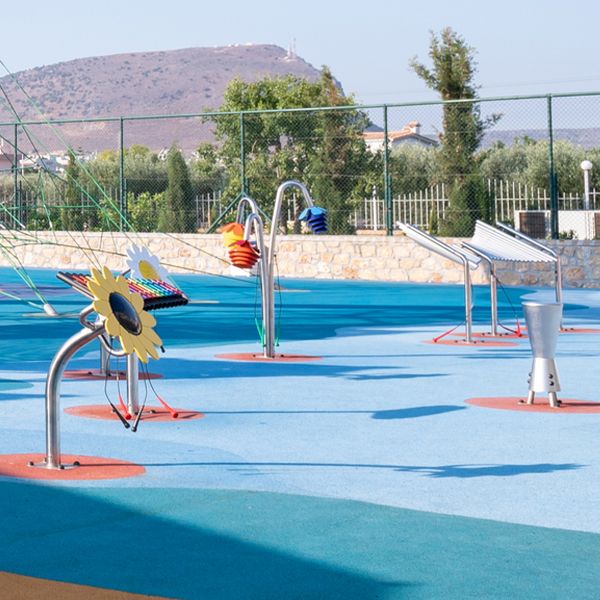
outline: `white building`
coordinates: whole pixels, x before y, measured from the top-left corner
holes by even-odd
[[[390,149],[405,144],[413,144],[425,147],[435,147],[439,145],[437,141],[420,133],[421,124],[416,121],[411,121],[400,130],[392,131],[388,130],[388,146]],[[374,153],[384,149],[384,130],[367,131],[362,134],[364,140],[369,150]]]

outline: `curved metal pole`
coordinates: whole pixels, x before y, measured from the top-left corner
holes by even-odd
[[[465,258],[463,259],[464,275],[464,286],[465,308],[465,319],[466,343],[472,343],[472,294],[469,261]]]
[[[130,414],[135,415],[139,412],[139,359],[135,353],[127,354],[127,375],[127,407]]]
[[[263,332],[264,337],[263,342],[263,354],[265,358],[273,358],[274,354],[275,338],[274,331],[272,327],[273,321],[270,316],[270,312],[271,308],[274,304],[272,296],[272,286],[269,286],[269,274],[268,259],[266,249],[264,242],[264,228],[262,219],[257,212],[252,212],[246,219],[244,231],[244,240],[248,241],[253,230],[256,240],[258,249],[260,253],[259,266],[259,275],[261,282],[261,305]]]
[[[60,409],[60,384],[66,365],[70,359],[77,351],[88,343],[101,335],[105,330],[103,324],[93,329],[85,327],[66,341],[54,357],[50,366],[47,377],[45,393],[46,413],[46,448],[45,467],[51,469],[61,469],[60,439],[60,425],[59,421]]]
[[[268,313],[268,317],[269,323],[268,327],[274,337],[275,325],[274,286],[274,264],[277,230],[281,208],[285,191],[291,187],[295,187],[300,190],[308,207],[314,207],[314,203],[307,188],[301,183],[295,180],[289,180],[281,183],[277,190],[273,214],[271,224],[270,240],[267,255],[267,271],[266,275],[267,283],[267,294],[266,298],[269,304]],[[274,348],[273,350],[269,357],[274,357]]]
[[[281,183],[277,190],[273,215],[271,223],[271,229],[269,249],[269,265],[272,265],[275,252],[275,244],[278,224],[284,193],[289,187],[297,187],[301,191],[306,203],[310,207],[314,207],[314,203],[307,188],[301,183],[295,180],[289,180]]]
[[[490,316],[491,332],[492,336],[498,336],[498,309],[497,286],[498,281],[494,262],[485,254],[481,252],[476,248],[465,242],[462,245],[475,254],[484,261],[485,261],[489,268],[490,278]]]
[[[259,214],[259,209],[256,201],[247,195],[243,195],[240,199],[238,204],[236,216],[236,222],[241,224],[243,216],[243,209],[245,204],[249,205],[251,213]]]

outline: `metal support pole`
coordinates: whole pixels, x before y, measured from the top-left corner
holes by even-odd
[[[271,307],[274,306],[274,300],[270,295],[273,289],[269,284],[269,277],[268,258],[264,242],[263,229],[263,223],[261,217],[256,211],[257,207],[253,200],[246,197],[241,200],[247,200],[252,208],[252,212],[248,216],[245,222],[244,240],[249,241],[252,229],[254,232],[258,249],[260,253],[260,257],[258,265],[261,284],[261,305],[263,336],[262,341],[264,358],[274,358],[275,334],[273,327],[274,319],[271,318]],[[238,209],[238,215],[241,215],[242,201]]]
[[[59,350],[53,359],[47,375],[45,396],[46,410],[46,454],[44,467],[51,469],[61,469],[60,434],[60,384],[66,365],[70,359],[77,351],[88,343],[101,335],[104,331],[104,324],[95,329],[84,328],[67,340]]]
[[[314,203],[307,188],[299,181],[289,180],[282,183],[278,188],[276,195],[274,210],[271,222],[271,227],[269,247],[267,252],[265,252],[267,260],[266,287],[266,294],[265,298],[268,302],[267,319],[267,323],[265,329],[265,342],[268,342],[269,346],[265,348],[265,357],[274,358],[275,334],[275,317],[274,294],[274,284],[275,250],[277,231],[277,227],[285,190],[291,187],[297,187],[302,193],[304,199],[308,207],[314,207]],[[267,330],[271,339],[267,340]]]
[[[130,414],[135,415],[139,412],[139,359],[134,353],[127,355],[127,406]]]
[[[14,206],[15,210],[18,205],[19,188],[18,187],[18,123],[14,123],[14,147],[13,178],[13,190]],[[13,227],[13,224],[11,223],[10,227]],[[12,216],[16,216],[14,212]]]
[[[492,336],[498,336],[498,309],[497,286],[497,279],[495,267],[490,261],[490,300],[491,322],[491,332]]]
[[[245,153],[245,129],[244,114],[242,111],[240,114],[240,172],[241,184],[240,189],[242,194],[248,193],[246,182]]]
[[[557,178],[555,170],[553,147],[553,130],[552,107],[552,95],[548,93],[547,98],[548,130],[548,136],[549,144],[548,155],[549,177],[550,201],[550,207],[551,213],[550,217],[551,225],[551,235],[552,239],[558,239],[559,235],[558,214],[558,199]]]
[[[110,355],[104,345],[101,342],[100,347],[100,371],[101,375],[106,376],[110,376]]]
[[[463,263],[464,267],[464,287],[465,309],[465,319],[466,343],[472,343],[472,294],[469,261],[465,258]]]
[[[384,151],[383,155],[384,161],[384,194],[385,210],[386,234],[389,236],[393,235],[393,215],[391,195],[389,169],[389,151],[388,128],[388,108],[385,104],[383,108],[384,114]]]
[[[122,116],[119,122],[120,126],[119,133],[119,206],[120,212],[119,221],[120,231],[122,231],[126,228],[125,221],[126,208],[125,206],[126,202],[125,179],[125,168],[124,155],[125,151],[124,144],[124,120]]]

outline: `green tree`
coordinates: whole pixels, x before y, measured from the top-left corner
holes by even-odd
[[[523,181],[523,174],[527,168],[527,146],[532,143],[518,138],[512,145],[508,146],[501,143],[497,143],[493,146],[482,152],[479,158],[481,175],[486,179],[520,182]]]
[[[473,48],[469,47],[461,36],[448,27],[441,31],[440,35],[431,34],[429,55],[432,61],[432,68],[427,67],[415,58],[411,61],[410,65],[417,75],[446,102],[443,107],[443,132],[439,135],[441,146],[439,152],[439,162],[441,179],[457,189],[450,197],[457,203],[454,207],[450,204],[454,217],[448,222],[447,231],[453,222],[455,227],[464,227],[464,230],[451,230],[451,235],[471,235],[473,222],[489,213],[489,200],[484,185],[474,185],[473,180],[479,176],[477,163],[475,155],[485,131],[499,120],[499,115],[482,118],[479,106],[476,102],[477,95],[474,80],[476,65]],[[466,211],[466,215],[458,220],[455,213],[460,210]]]
[[[191,165],[191,175],[196,191],[201,194],[209,194],[214,195],[224,189],[226,182],[226,174],[223,168],[219,163],[219,158],[217,150],[213,144],[207,142],[200,145],[197,149],[195,154],[195,158]]]
[[[165,162],[158,159],[158,155],[145,146],[136,143],[125,150],[124,155],[125,178],[127,192],[131,192],[136,195],[145,192],[153,194],[161,192],[166,189],[168,184],[167,169]]]
[[[165,192],[154,194],[147,192],[143,192],[135,196],[132,192],[128,196],[128,202],[131,221],[133,228],[139,232],[153,232],[158,230],[159,226],[159,215],[166,213],[165,202]]]
[[[422,190],[434,184],[438,156],[439,152],[437,148],[428,148],[412,144],[403,144],[392,149],[389,155],[389,172],[393,183],[394,193],[410,193]]]
[[[319,81],[313,82],[289,75],[284,77],[266,78],[250,84],[234,79],[227,88],[221,110],[235,112],[268,109],[279,112],[225,115],[217,117],[215,129],[221,143],[220,156],[229,176],[225,195],[235,196],[243,187],[269,211],[277,187],[283,180],[292,178],[302,181],[314,194],[320,204],[331,211],[330,225],[333,230],[347,231],[349,208],[360,193],[360,173],[365,172],[370,159],[360,134],[368,122],[365,114],[355,109],[289,112],[280,109],[351,106],[354,98],[345,96],[329,70],[324,67]],[[244,161],[247,184],[240,181],[240,159],[242,118],[244,130]],[[287,201],[294,204],[294,193],[289,193]]]
[[[80,231],[84,229],[84,215],[82,203],[82,197],[81,172],[79,164],[73,151],[69,149],[68,154],[69,158],[69,162],[66,169],[66,176],[67,180],[64,198],[64,205],[61,209],[61,217],[62,225],[65,230]]]
[[[165,194],[165,209],[159,217],[159,227],[162,231],[175,232],[195,232],[195,225],[194,194],[187,165],[180,150],[175,146],[171,146],[167,158],[167,165],[168,185]]]

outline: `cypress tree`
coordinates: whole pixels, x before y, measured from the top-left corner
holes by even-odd
[[[181,152],[176,146],[172,146],[167,157],[167,169],[168,185],[165,193],[166,203],[165,210],[162,214],[159,225],[162,231],[175,232],[195,232],[194,194],[188,167]]]

